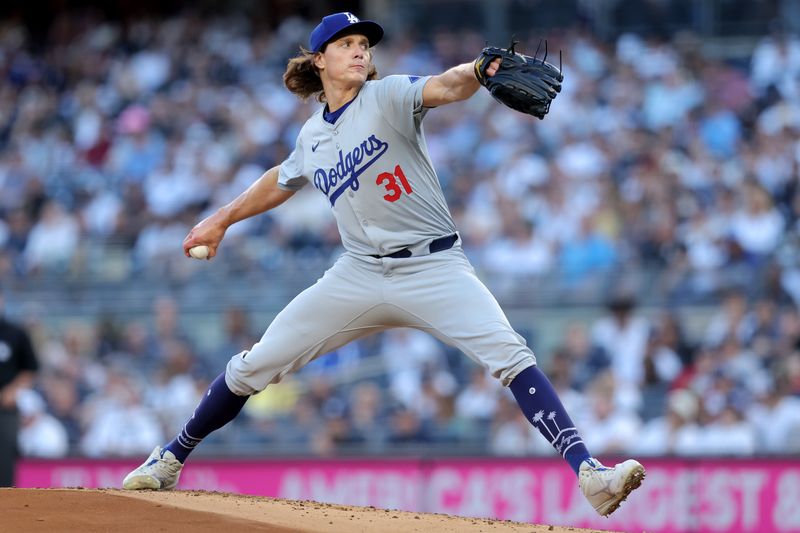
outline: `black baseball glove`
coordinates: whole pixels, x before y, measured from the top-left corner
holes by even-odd
[[[532,57],[515,52],[514,48],[518,42],[514,40],[508,49],[496,47],[485,47],[474,63],[475,75],[479,82],[488,89],[496,100],[513,109],[543,119],[548,112],[552,101],[560,91],[563,78],[562,69],[546,62],[547,50],[545,41],[545,54],[541,60],[536,58],[537,53]],[[503,59],[495,75],[490,77],[486,75],[486,70],[492,61],[498,57]]]

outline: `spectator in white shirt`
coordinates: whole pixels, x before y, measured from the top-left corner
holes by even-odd
[[[680,454],[693,447],[692,442],[696,440],[700,430],[696,422],[699,409],[699,401],[695,394],[685,389],[676,389],[669,394],[665,412],[662,416],[653,419],[646,423],[632,445],[634,453],[657,456],[662,455]]]
[[[741,413],[731,405],[727,405],[716,419],[711,423],[705,426],[701,434],[702,450],[706,456],[724,455],[747,456],[752,455],[756,450],[756,433],[752,425],[744,419]]]
[[[476,420],[488,421],[493,417],[498,405],[498,391],[500,390],[499,383],[488,375],[482,367],[477,367],[472,371],[470,384],[459,393],[456,400],[456,414],[460,417],[471,420]]]
[[[783,236],[785,223],[780,213],[774,206],[772,200],[767,191],[757,184],[751,183],[744,189],[745,205],[737,212],[732,221],[731,234],[735,244],[739,246],[743,252],[745,260],[758,264],[775,251],[780,243]]]
[[[795,454],[800,453],[800,398],[787,394],[788,384],[784,376],[780,376],[772,388],[747,410],[747,419],[755,429],[757,437],[757,448],[759,453],[770,454]]]
[[[49,201],[42,209],[41,217],[31,230],[24,253],[25,261],[28,271],[38,271],[62,273],[67,271],[74,255],[80,238],[80,227],[75,217],[56,201]]]
[[[38,393],[29,389],[19,391],[17,398],[17,405],[20,411],[22,424],[18,437],[18,443],[21,454],[28,457],[57,458],[68,454],[68,436],[65,427],[54,417],[47,412],[45,402]]]
[[[643,363],[650,331],[649,321],[635,312],[636,303],[631,295],[621,294],[612,298],[607,305],[609,313],[594,324],[592,334],[593,341],[609,355],[611,362],[611,369],[625,408],[637,409],[639,402],[638,388],[644,377]]]
[[[602,373],[592,385],[589,394],[588,402],[591,411],[581,418],[576,415],[576,424],[581,428],[586,446],[600,454],[630,453],[630,449],[639,437],[641,423],[638,417],[630,410],[625,408],[615,401],[615,388],[613,376],[609,373]]]

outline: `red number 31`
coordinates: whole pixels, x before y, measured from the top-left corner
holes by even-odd
[[[394,170],[394,174],[386,172],[379,174],[376,179],[376,185],[383,185],[386,189],[388,194],[384,195],[383,197],[386,201],[393,202],[397,201],[401,196],[404,190],[406,194],[411,194],[413,191],[409,183],[400,166],[398,164]],[[400,184],[396,183],[399,179]]]

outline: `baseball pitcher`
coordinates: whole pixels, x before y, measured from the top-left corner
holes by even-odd
[[[469,99],[483,84],[502,104],[543,119],[562,84],[561,69],[545,61],[515,53],[513,49],[485,48],[474,62],[462,64],[435,76],[392,75],[379,80],[372,60],[373,48],[385,33],[380,25],[345,12],[325,16],[311,34],[308,48],[289,61],[284,77],[285,86],[299,98],[315,97],[323,106],[307,120],[299,133],[294,150],[282,164],[267,171],[240,196],[194,227],[182,244],[186,255],[197,246],[206,246],[208,260],[214,257],[229,225],[280,206],[302,187],[313,186],[329,200],[346,251],[322,277],[288,304],[271,323],[258,343],[231,358],[225,371],[212,384],[193,415],[173,441],[155,449],[145,462],[123,479],[124,489],[174,489],[186,458],[203,438],[235,418],[249,397],[320,356],[354,340],[392,327],[410,327],[426,331],[469,356],[511,389],[523,413],[575,471],[582,492],[600,515],[610,515],[643,480],[645,469],[634,459],[606,468],[590,455],[579,433],[524,340],[514,331],[499,305],[478,277],[461,249],[461,241],[427,151],[422,122],[431,108]]]

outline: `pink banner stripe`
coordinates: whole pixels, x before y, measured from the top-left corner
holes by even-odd
[[[623,531],[671,533],[692,531],[735,532],[779,532],[800,531],[800,461],[784,460],[693,461],[660,459],[644,461],[648,474],[643,487],[608,520],[597,516],[580,493],[574,473],[560,460],[472,459],[413,460],[289,460],[225,461],[198,458],[185,467],[179,488],[209,490],[414,511],[421,511]],[[119,487],[125,474],[138,465],[138,461],[102,461],[80,460],[47,461],[25,460],[18,466],[17,487]]]

